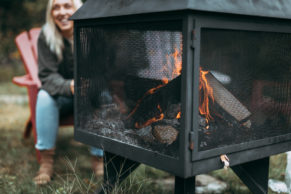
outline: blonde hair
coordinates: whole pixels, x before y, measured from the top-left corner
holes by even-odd
[[[54,22],[54,20],[52,16],[52,9],[54,0],[49,0],[48,3],[46,13],[46,22],[43,28],[43,30],[47,44],[48,44],[51,51],[56,54],[57,57],[60,62],[63,58],[62,52],[63,52],[64,45],[63,38],[60,31],[59,30]],[[82,1],[80,0],[71,0],[75,9],[77,10],[82,5]]]

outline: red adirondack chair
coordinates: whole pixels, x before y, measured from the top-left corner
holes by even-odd
[[[34,142],[36,143],[37,139],[36,127],[35,118],[35,111],[37,95],[39,89],[41,85],[41,83],[38,77],[37,56],[37,42],[40,31],[40,28],[33,28],[28,32],[24,31],[18,35],[15,39],[16,44],[21,57],[22,62],[23,62],[26,73],[26,75],[14,77],[12,81],[15,84],[19,86],[23,86],[27,88],[29,101],[30,116],[26,124],[23,136],[24,138],[28,138],[33,131]],[[60,119],[60,125],[73,125],[73,115],[68,117]],[[40,154],[38,150],[36,150],[37,160],[40,161]]]

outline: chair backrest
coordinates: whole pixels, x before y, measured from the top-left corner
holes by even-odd
[[[41,83],[38,77],[37,57],[37,40],[40,32],[40,28],[34,28],[29,31],[29,33],[25,31],[18,35],[15,39],[16,44],[21,56],[22,61],[24,65],[26,72],[37,85],[39,88],[41,85]]]
[[[29,36],[31,40],[34,54],[35,54],[35,58],[37,59],[38,54],[37,50],[38,51],[37,47],[37,43],[40,32],[41,29],[39,28],[32,28],[29,32]]]

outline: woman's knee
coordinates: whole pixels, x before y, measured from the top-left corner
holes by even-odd
[[[46,107],[58,106],[57,105],[57,104],[54,98],[44,90],[40,90],[38,93],[37,100],[37,106]]]

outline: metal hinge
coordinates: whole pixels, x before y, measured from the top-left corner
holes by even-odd
[[[192,152],[194,149],[194,133],[192,130],[189,134],[189,148]]]

